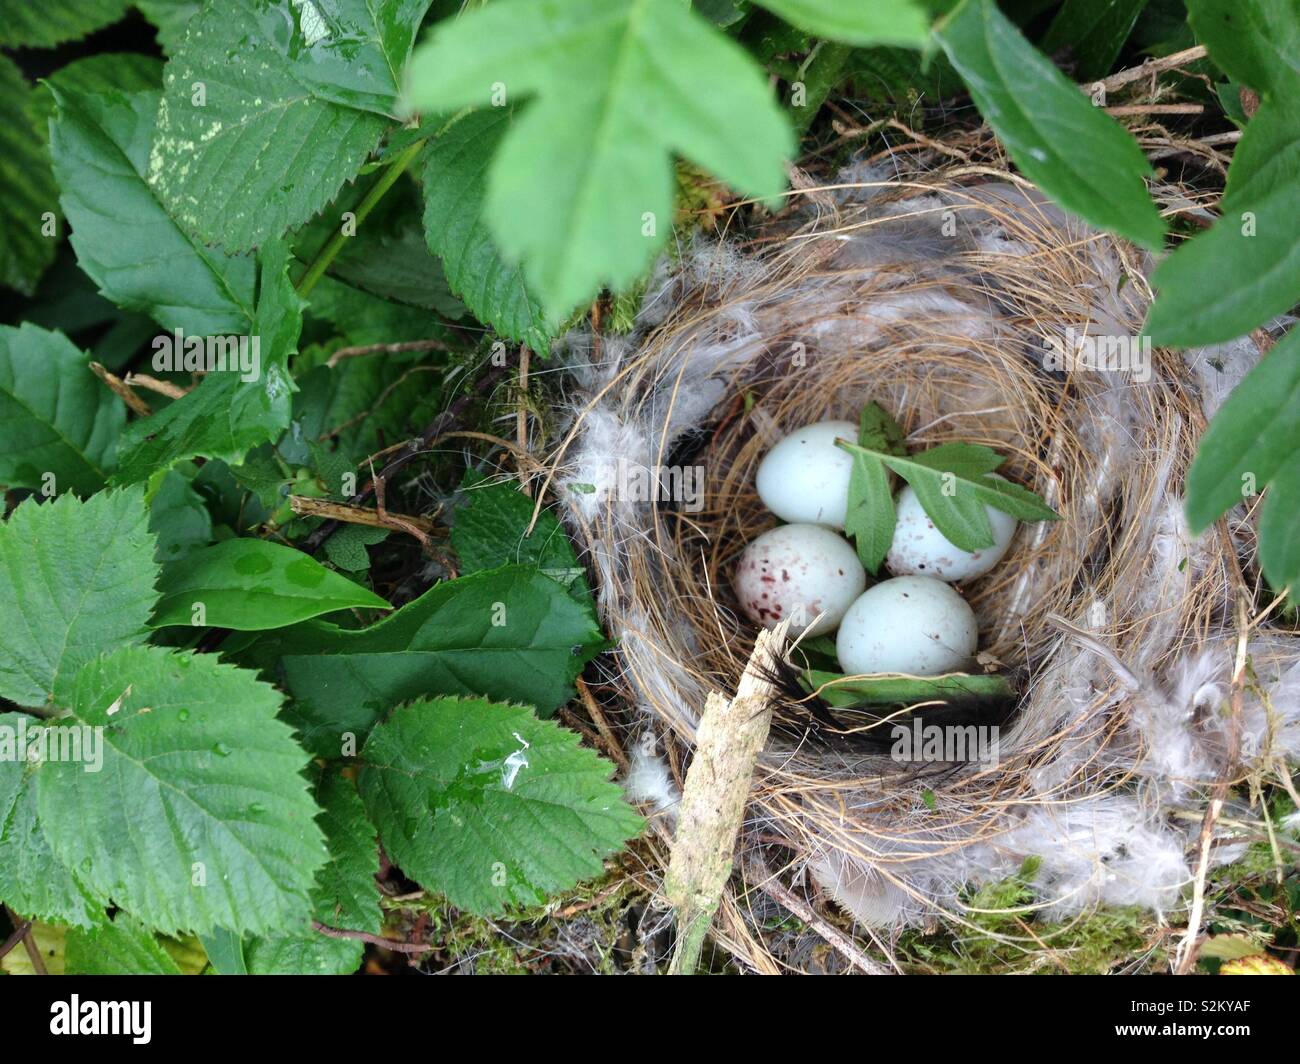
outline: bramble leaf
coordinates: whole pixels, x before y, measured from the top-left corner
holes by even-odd
[[[610,778],[614,767],[580,744],[576,733],[535,717],[529,708],[474,699],[441,698],[402,706],[374,729],[363,750],[358,789],[389,856],[410,876],[427,889],[445,894],[454,905],[479,913],[497,912],[508,905],[538,904],[554,892],[601,873],[603,856],[615,852],[644,825]]]
[[[155,541],[147,529],[148,516],[140,489],[95,494],[83,502],[68,494],[42,504],[33,499],[20,505],[0,527],[0,695],[20,705],[40,706],[63,695],[81,666],[116,647],[142,641],[148,635],[147,619],[157,597],[153,587],[159,571],[153,559]]]
[[[50,184],[48,165],[42,149],[43,133],[30,119],[33,93],[18,67],[5,56],[0,56],[0,231],[5,235],[0,244],[0,283],[30,295],[44,272],[54,259],[57,243],[54,233],[45,232],[48,213],[53,214],[56,206]]]
[[[163,933],[220,927],[257,932],[306,929],[313,876],[325,861],[325,845],[314,818],[318,811],[302,773],[309,760],[276,715],[282,696],[252,673],[220,662],[215,656],[174,652],[156,647],[125,647],[82,667],[72,686],[61,725],[86,725],[98,735],[103,762],[98,772],[74,761],[46,760],[34,771],[40,816],[55,854],[94,890]]]
[[[62,335],[25,323],[20,327],[0,326],[0,421],[4,426],[0,441],[0,481],[11,487],[65,491],[88,494],[102,487],[113,467],[117,442],[125,421],[125,410],[120,401],[90,372],[89,357]]]

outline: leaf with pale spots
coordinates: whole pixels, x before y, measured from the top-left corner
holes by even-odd
[[[245,250],[302,223],[321,210],[358,171],[392,120],[402,69],[430,0],[394,0],[381,4],[359,0],[212,0],[188,23],[185,37],[167,65],[148,173],[150,184],[181,224],[204,240],[234,250]]]

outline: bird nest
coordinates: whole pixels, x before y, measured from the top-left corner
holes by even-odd
[[[594,573],[605,622],[618,641],[609,672],[666,748],[672,778],[644,786],[666,773],[644,741],[635,745],[632,791],[657,801],[670,828],[673,798],[709,691],[734,692],[758,634],[732,591],[732,569],[743,547],[775,522],[754,493],[755,468],[770,445],[795,428],[824,418],[853,419],[873,399],[899,420],[913,449],[953,441],[988,445],[1007,457],[1001,473],[1041,495],[1062,519],[1020,525],[1009,553],[990,573],[959,587],[980,620],[980,665],[1015,677],[1018,701],[993,763],[954,765],[935,776],[799,725],[809,709],[797,695],[778,695],[772,736],[755,773],[741,844],[741,874],[765,880],[816,914],[828,898],[872,936],[936,918],[963,922],[970,889],[1010,877],[1035,857],[1037,905],[1056,916],[1108,904],[1138,904],[1164,915],[1186,902],[1195,876],[1207,789],[1300,752],[1300,651],[1293,633],[1245,620],[1257,611],[1253,526],[1243,510],[1199,540],[1184,527],[1180,489],[1207,419],[1199,370],[1185,356],[1144,345],[1140,331],[1150,297],[1145,254],[1064,215],[1024,181],[986,167],[956,167],[901,177],[852,172],[833,186],[803,190],[797,206],[748,243],[699,241],[657,280],[630,337],[570,336],[568,352],[577,388],[571,429],[553,457],[566,515]],[[742,957],[758,948],[735,909],[721,936]],[[1241,852],[1215,835],[1213,861]],[[1176,188],[1163,189],[1166,205],[1187,204]]]

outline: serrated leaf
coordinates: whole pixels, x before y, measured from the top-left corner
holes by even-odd
[[[39,813],[55,853],[91,887],[160,932],[209,931],[217,926],[254,933],[306,927],[313,876],[326,859],[322,834],[313,820],[318,811],[302,773],[309,760],[276,715],[281,695],[247,671],[222,663],[213,656],[172,652],[156,647],[126,647],[84,666],[73,683],[64,721],[99,729],[102,770],[87,773],[81,763],[47,760],[35,771]]]
[[[443,893],[458,907],[485,914],[508,906],[542,903],[548,895],[602,872],[602,857],[616,851],[644,825],[609,778],[614,767],[580,745],[577,734],[536,718],[528,708],[473,699],[444,698],[402,706],[373,731],[363,750],[358,789],[389,856],[410,876],[427,889]]]
[[[83,37],[122,18],[129,0],[44,0],[35,4],[28,0],[0,0],[0,45],[9,46],[46,48]]]
[[[90,372],[88,356],[62,335],[25,323],[19,329],[0,325],[0,421],[5,425],[0,440],[0,481],[11,488],[52,489],[87,494],[101,488],[113,467],[118,439],[125,422],[125,406]]]
[[[375,878],[380,870],[376,833],[353,782],[333,769],[322,771],[314,794],[323,811],[318,821],[325,833],[330,858],[318,874],[313,896],[314,918],[329,927],[377,934],[381,928],[380,894]],[[253,939],[243,945],[248,970],[254,974],[345,974],[358,968],[363,949],[360,941],[338,939],[313,931],[303,935]]]
[[[294,701],[288,714],[311,750],[327,757],[340,757],[345,734],[363,738],[381,715],[400,702],[427,696],[483,694],[495,699],[526,701],[546,716],[574,695],[574,680],[585,664],[606,645],[591,609],[575,601],[561,585],[528,566],[509,566],[441,583],[382,621],[363,630],[347,630],[316,620],[263,639],[254,649],[259,662],[278,662]]]
[[[1145,324],[1154,344],[1187,347],[1232,340],[1274,316],[1288,311],[1300,298],[1300,235],[1295,220],[1300,214],[1300,186],[1294,178],[1300,163],[1300,123],[1290,101],[1266,101],[1245,128],[1231,167],[1221,207],[1222,217],[1207,231],[1184,243],[1157,268],[1152,279],[1159,291]]]
[[[71,241],[82,269],[95,281],[104,296],[123,308],[147,313],[167,329],[180,329],[193,335],[247,333],[253,316],[255,268],[252,258],[231,256],[206,247],[183,232],[146,183],[145,177],[159,94],[151,91],[126,95],[113,91],[83,95],[52,85],[58,111],[51,125],[51,155],[61,192],[60,204],[72,230]]]
[[[202,625],[245,631],[253,631],[284,627],[327,613],[350,608],[390,609],[389,603],[362,586],[324,567],[309,555],[291,547],[254,538],[236,538],[194,551],[185,560],[164,566],[158,583],[159,601],[151,623],[155,627],[195,624],[195,604],[202,604]]]
[[[201,0],[135,0],[135,5],[156,29],[159,45],[166,54],[173,54],[183,41],[189,22],[203,7]]]
[[[366,547],[383,541],[390,535],[387,530],[358,525],[346,525],[338,530],[325,541],[324,548],[330,562],[344,571],[356,573],[364,572],[370,568],[370,558]]]
[[[888,472],[880,458],[859,451],[852,454],[844,531],[853,540],[860,560],[865,568],[873,574],[877,572],[890,548],[896,524],[896,514]]]
[[[33,499],[21,504],[0,527],[0,695],[20,705],[39,706],[64,693],[80,667],[113,647],[142,641],[148,634],[146,623],[157,596],[153,586],[158,573],[142,490],[99,493],[83,502],[68,494],[42,504]]]
[[[43,726],[37,719],[13,713],[0,715],[0,902],[24,917],[73,926],[89,926],[100,919],[104,907],[54,855],[39,819],[34,788],[29,783],[31,766],[22,753],[22,738]]]
[[[569,589],[577,601],[590,605],[592,601],[583,568],[560,521],[547,509],[541,511],[530,535],[526,533],[534,515],[535,501],[523,494],[514,483],[488,483],[477,479],[469,482],[465,492],[466,504],[457,509],[450,540],[466,574],[507,565],[531,565]]]
[[[872,401],[864,407],[859,419],[859,427],[857,443],[862,447],[885,453],[903,456],[907,454],[905,432],[895,419],[877,403]]]
[[[196,388],[151,416],[133,421],[123,433],[119,450],[119,467],[114,478],[117,483],[136,483],[181,460],[198,456],[238,464],[249,449],[275,439],[290,425],[292,380],[287,367],[301,331],[303,305],[288,278],[289,254],[284,244],[274,241],[259,253],[261,275],[254,327],[260,350],[255,379],[245,381],[237,368],[208,373]]]
[[[1065,209],[1148,248],[1160,247],[1166,227],[1146,188],[1145,179],[1155,176],[1136,141],[1116,122],[1092,104],[1046,57],[1036,50],[990,0],[964,0],[936,29],[938,40],[964,80],[976,104],[1021,171]]]
[[[424,228],[429,249],[440,258],[452,289],[479,320],[492,326],[500,335],[527,345],[545,355],[554,332],[539,302],[529,290],[520,267],[503,259],[484,217],[488,165],[510,125],[512,112],[505,108],[489,108],[467,114],[430,141],[422,156],[422,179],[424,198]]]
[[[205,546],[213,540],[213,529],[211,517],[202,496],[193,488],[193,478],[197,470],[191,465],[186,474],[174,469],[165,471],[151,479],[147,495],[150,509],[149,529],[157,539],[156,560],[161,563],[178,561],[197,548]]]
[[[127,913],[119,912],[114,919],[107,919],[89,928],[69,931],[65,941],[65,974],[92,975],[181,975],[182,970],[149,930]]]
[[[32,91],[17,66],[6,57],[0,55],[0,232],[4,232],[4,240],[0,242],[0,283],[30,295],[44,272],[54,259],[58,239],[43,232],[46,212],[54,212],[56,205],[51,191],[48,164],[42,149],[43,135],[30,119]]]
[[[1074,60],[1073,75],[1080,81],[1102,77],[1110,71],[1148,0],[1066,0],[1053,19],[1041,42],[1042,50],[1051,55],[1064,51]]]
[[[880,44],[909,45],[919,47],[925,43],[929,32],[929,21],[925,11],[910,0],[874,0],[870,2],[846,3],[842,0],[755,0],[761,5],[795,26],[817,36],[859,45]]]
[[[159,89],[164,64],[157,58],[136,53],[106,52],[91,55],[72,61],[45,78],[34,88],[27,113],[43,137],[48,130],[48,122],[56,116],[57,106],[52,88],[80,97],[115,91],[130,94]]]
[[[1220,408],[1206,432],[1186,478],[1186,515],[1193,533],[1201,533],[1225,511],[1242,502],[1245,497],[1270,485],[1260,520],[1260,556],[1266,575],[1275,589],[1300,586],[1300,554],[1296,547],[1296,530],[1300,525],[1300,498],[1295,471],[1300,465],[1300,332],[1292,330],[1243,379]]]
[[[149,168],[149,182],[183,225],[207,242],[244,250],[302,223],[321,210],[356,173],[390,124],[403,64],[430,0],[395,0],[381,5],[363,0],[224,0],[209,4],[189,23],[186,37],[168,64]],[[204,87],[203,104],[196,104],[196,82]]]
[[[746,194],[770,198],[784,186],[784,161],[793,148],[791,132],[758,68],[742,49],[676,0],[503,0],[438,26],[411,59],[408,106],[438,112],[487,103],[504,88],[510,100],[533,97],[516,117],[490,167],[485,211],[494,236],[507,258],[522,261],[528,278],[552,318],[561,319],[605,285],[617,290],[630,286],[650,263],[672,227],[673,152],[682,154]]]

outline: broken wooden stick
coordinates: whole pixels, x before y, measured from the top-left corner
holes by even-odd
[[[768,737],[775,688],[769,679],[785,649],[788,621],[773,630],[761,632],[737,687],[736,696],[730,700],[716,691],[709,694],[697,729],[695,753],[686,776],[664,889],[677,917],[677,941],[668,974],[693,974],[731,873],[736,844],[750,792],[755,763]]]

